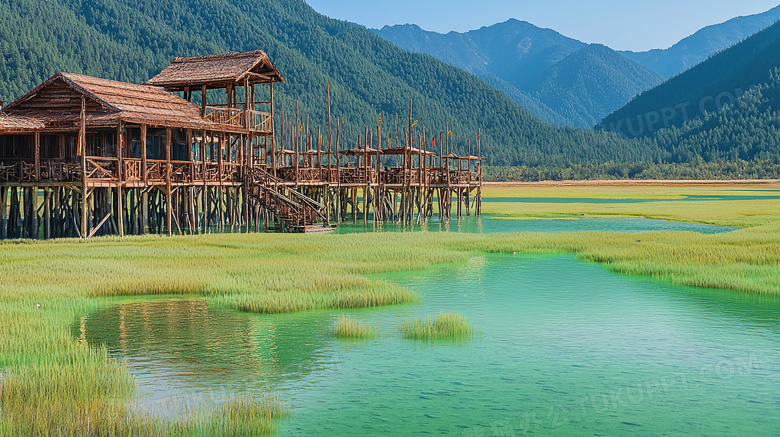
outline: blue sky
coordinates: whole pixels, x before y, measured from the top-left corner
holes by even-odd
[[[452,30],[463,32],[514,18],[527,21],[541,27],[551,28],[567,36],[589,43],[601,43],[619,50],[646,50],[654,48],[666,48],[703,27],[722,22],[740,15],[750,15],[768,10],[778,5],[778,0],[590,0],[402,0],[305,0],[316,10],[331,17],[351,21],[373,28],[380,28],[385,25],[414,23],[425,29],[445,33]]]

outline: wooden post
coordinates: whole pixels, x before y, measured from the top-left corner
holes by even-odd
[[[40,132],[35,132],[34,139],[34,154],[35,172],[35,176],[34,181],[41,181],[41,174],[40,155],[41,137]]]
[[[7,211],[8,191],[8,187],[4,186],[0,186],[0,239],[5,239],[8,237],[7,232],[7,224],[8,218]]]
[[[81,152],[82,188],[81,201],[81,238],[88,238],[88,225],[87,221],[88,217],[88,189],[87,185],[86,148],[86,130],[85,97],[81,96],[81,103],[80,126],[79,137],[79,141]]]
[[[203,230],[204,235],[208,232],[208,225],[209,221],[208,212],[209,205],[208,192],[208,174],[206,160],[206,141],[207,131],[202,131],[201,148],[201,153],[202,169],[203,179],[202,198]]]
[[[167,233],[170,237],[172,234],[172,223],[173,205],[172,190],[171,173],[172,169],[171,162],[171,144],[172,128],[166,128],[166,191],[166,211],[167,209],[166,224]]]
[[[275,133],[275,111],[274,102],[273,81],[269,83],[270,91],[270,95],[271,133],[272,138],[271,145],[272,150],[273,148],[272,159],[273,174],[276,178],[276,173],[275,152],[277,147],[277,143]],[[268,152],[266,149],[266,153]]]
[[[141,137],[141,142],[142,178],[144,186],[148,186],[148,179],[147,156],[147,126],[144,124],[142,124],[140,133]]]
[[[482,190],[483,179],[482,174],[482,164],[481,151],[480,130],[478,130],[477,139],[478,158],[477,167],[477,175],[478,183],[476,203],[476,210],[475,214],[478,216],[481,216]]]
[[[332,182],[331,179],[331,168],[332,164],[331,160],[332,150],[332,144],[331,121],[331,109],[330,90],[329,81],[327,81],[327,111],[328,133],[327,131],[328,139],[328,176],[327,181],[328,183]]]
[[[30,197],[29,204],[29,213],[30,215],[28,220],[29,226],[29,237],[32,239],[37,239],[39,230],[38,221],[38,187],[30,187],[27,193]]]
[[[44,239],[51,239],[51,195],[49,187],[44,187],[44,203],[45,201],[44,210]]]
[[[223,165],[224,161],[223,156],[223,148],[226,137],[228,136],[223,133],[220,133],[217,142],[218,166],[218,198],[216,208],[217,206],[217,215],[219,222],[218,226],[221,232],[224,228],[223,201]]]
[[[116,218],[119,236],[124,237],[124,207],[122,182],[123,176],[122,172],[123,168],[123,161],[122,150],[124,145],[123,128],[122,124],[120,123],[117,128],[116,140],[117,158],[117,201],[116,208],[117,214]]]
[[[251,129],[252,127],[250,108],[249,99],[250,101],[249,86],[249,79],[247,76],[244,83],[245,99],[244,106],[246,126],[246,129]]]
[[[382,120],[380,113],[377,128],[376,166],[376,179],[374,191],[375,200],[374,213],[374,222],[384,219],[383,218],[381,199],[382,188],[381,167],[381,128]]]
[[[201,118],[205,118],[206,114],[207,98],[207,89],[205,84],[201,88]]]

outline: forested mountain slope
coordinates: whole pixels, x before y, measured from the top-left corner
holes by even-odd
[[[735,102],[740,95],[752,87],[768,83],[775,69],[780,67],[780,22],[760,32],[755,35],[656,87],[643,93],[624,107],[605,118],[599,126],[600,129],[618,132],[629,137],[652,136],[662,129],[672,127],[681,128],[687,122],[701,118]]]
[[[561,129],[543,123],[493,87],[469,73],[428,56],[406,52],[360,26],[328,18],[316,12],[302,0],[21,0],[0,4],[0,98],[7,101],[20,95],[60,70],[140,83],[157,73],[175,57],[233,51],[266,50],[288,82],[276,88],[278,106],[290,115],[299,99],[301,114],[311,114],[311,125],[325,124],[326,81],[331,80],[333,111],[346,117],[348,127],[347,138],[356,138],[364,125],[375,125],[381,111],[387,127],[398,113],[405,118],[410,97],[415,101],[414,119],[427,126],[429,133],[442,131],[449,120],[458,148],[464,150],[466,137],[475,138],[477,129],[482,129],[483,153],[493,164],[564,165],[574,162],[615,160],[625,161],[662,159],[662,152],[649,141],[627,141],[614,134],[581,129]]]

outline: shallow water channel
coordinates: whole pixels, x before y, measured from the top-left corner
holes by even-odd
[[[421,303],[367,310],[337,311],[267,316],[237,313],[210,307],[204,300],[156,300],[118,305],[87,317],[86,336],[90,343],[105,343],[112,355],[126,362],[139,384],[136,405],[159,413],[171,405],[240,393],[277,393],[291,408],[291,416],[281,422],[280,435],[517,435],[777,435],[780,431],[780,301],[776,299],[669,285],[648,279],[627,278],[568,256],[496,256],[476,257],[464,264],[384,277],[422,293]],[[465,343],[416,342],[402,338],[398,328],[407,319],[443,312],[463,313],[481,333]],[[329,331],[340,314],[349,314],[380,329],[378,338],[367,341],[346,341],[333,338]]]
[[[473,216],[441,222],[436,217],[424,223],[411,225],[399,223],[350,222],[340,223],[335,232],[341,234],[369,232],[449,232],[490,234],[495,233],[534,232],[556,233],[571,232],[612,232],[633,233],[663,231],[686,231],[706,234],[727,233],[739,229],[731,227],[640,218],[608,218],[566,217],[532,218],[500,217],[488,215],[477,217]]]

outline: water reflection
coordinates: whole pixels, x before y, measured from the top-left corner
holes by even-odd
[[[582,218],[564,217],[542,218],[517,218],[483,215],[479,217],[474,216],[442,221],[435,218],[421,224],[388,223],[376,222],[340,223],[335,233],[343,234],[371,232],[446,232],[491,234],[496,233],[535,232],[555,233],[572,232],[614,232],[633,233],[663,231],[686,231],[707,234],[725,233],[734,231],[739,228],[651,219],[635,218]]]
[[[628,278],[568,256],[489,255],[471,258],[468,263],[420,272],[390,275],[390,280],[422,293],[420,304],[355,310],[267,316],[236,313],[210,307],[202,300],[148,302],[119,305],[88,317],[82,327],[87,342],[106,342],[113,355],[125,360],[139,381],[139,403],[146,406],[178,394],[207,397],[226,392],[279,393],[289,403],[293,414],[280,425],[282,435],[409,435],[417,433],[469,435],[520,434],[549,435],[776,435],[780,425],[778,388],[780,384],[780,299],[675,286],[648,279]],[[399,327],[406,320],[443,312],[463,313],[481,333],[479,337],[462,345],[419,345],[400,336]],[[351,315],[379,329],[379,338],[363,342],[339,342],[328,331],[340,313]],[[73,337],[81,335],[82,323],[74,322]]]
[[[138,302],[118,305],[92,315],[74,327],[74,335],[79,335],[91,344],[105,344],[112,356],[127,364],[134,376],[140,381],[137,395],[146,402],[157,403],[177,397],[195,396],[205,391],[217,397],[233,394],[267,392],[277,389],[282,383],[297,379],[316,371],[326,369],[331,365],[322,346],[329,322],[326,317],[264,316],[244,314],[211,307],[203,299]]]

